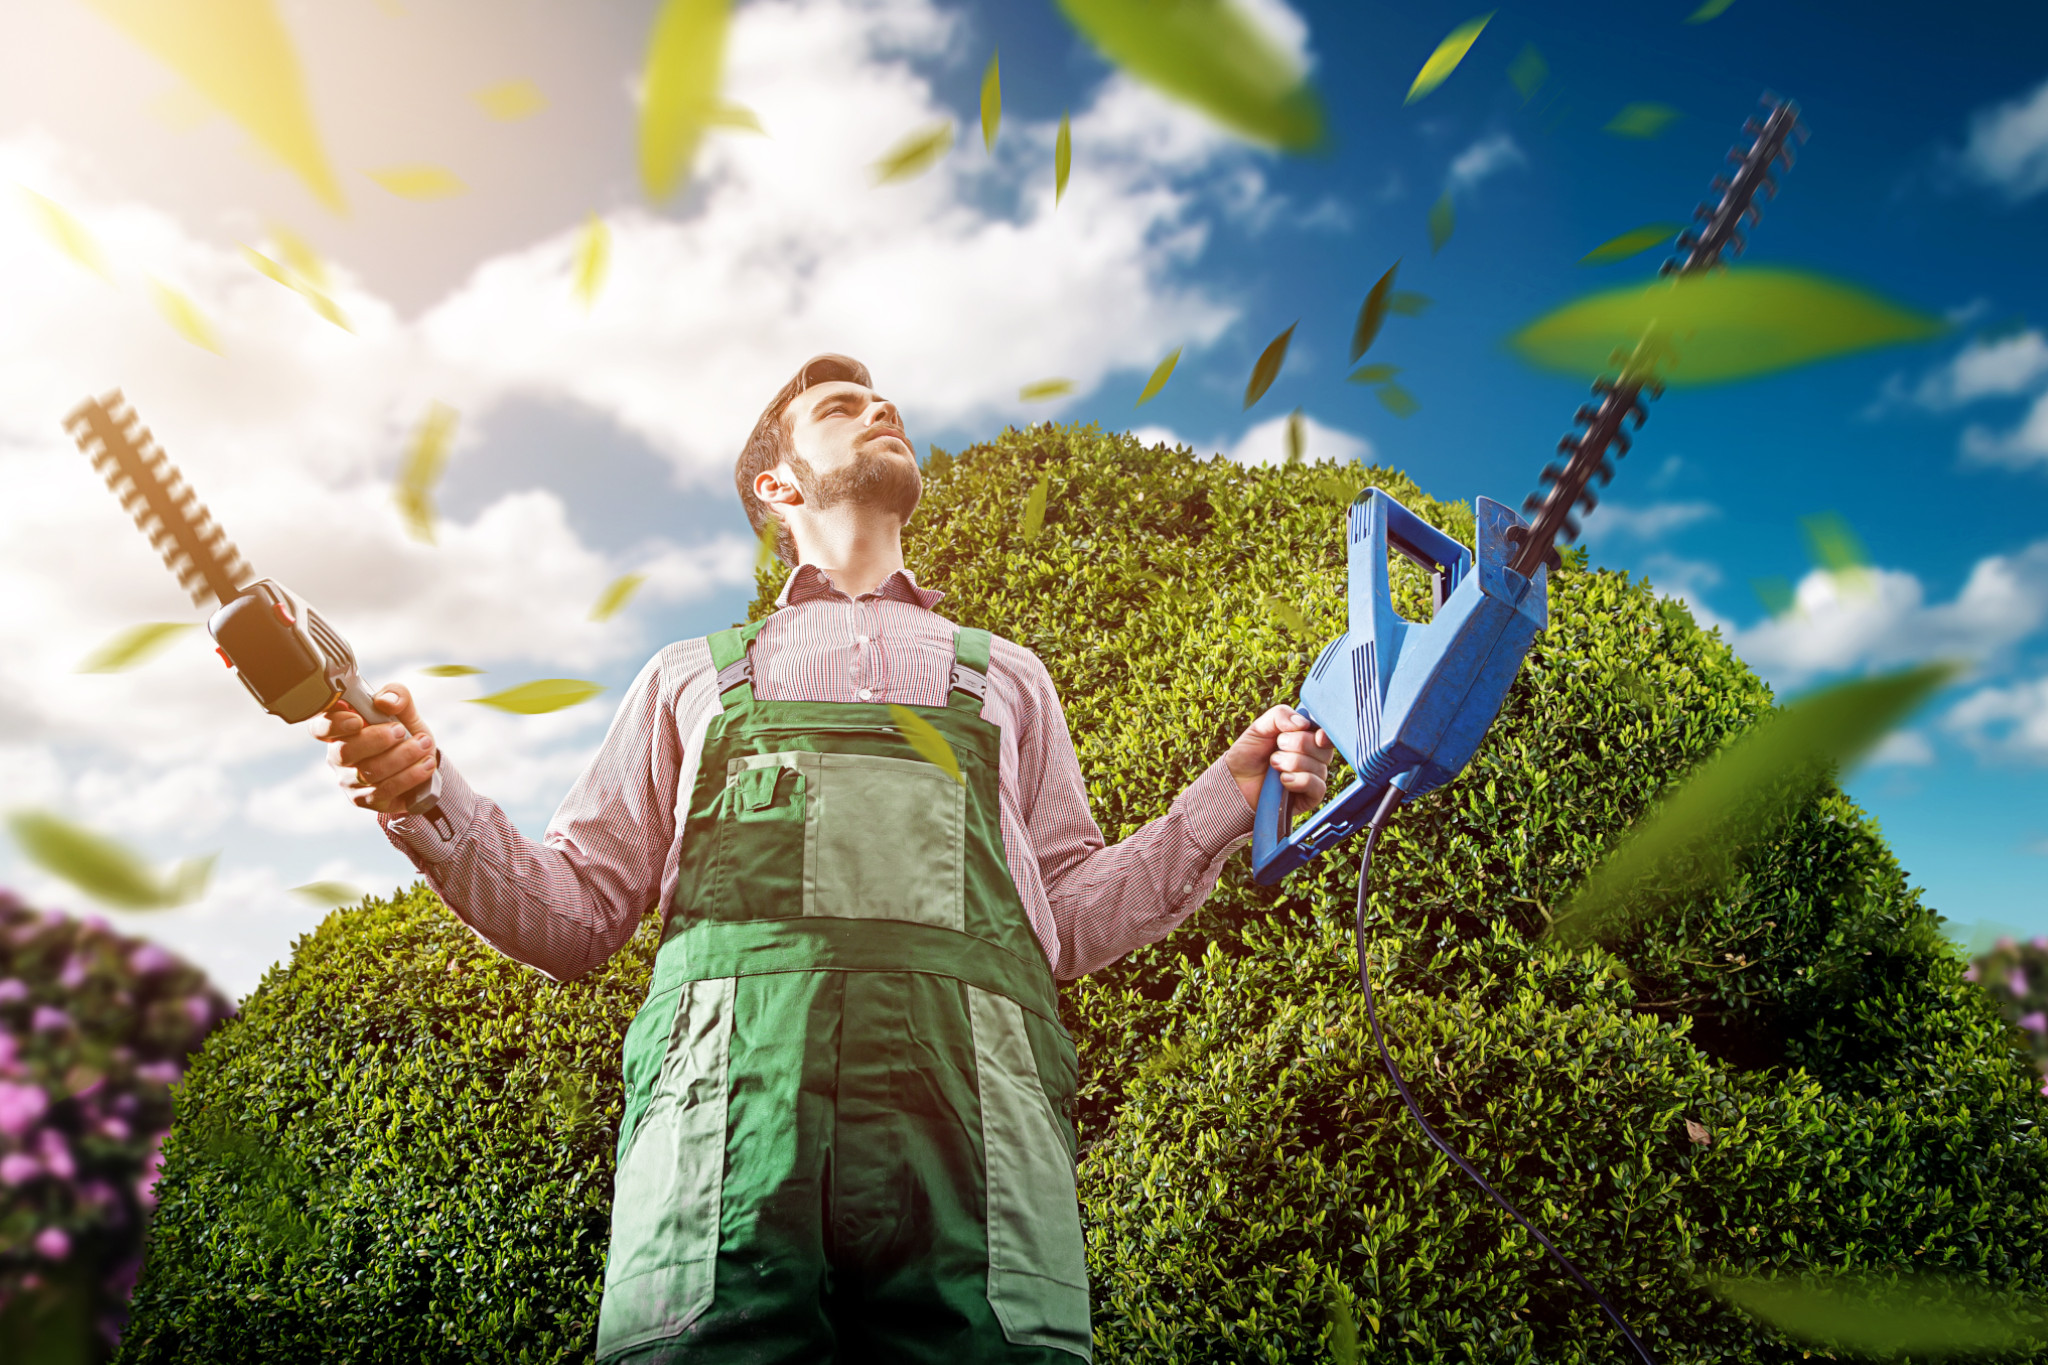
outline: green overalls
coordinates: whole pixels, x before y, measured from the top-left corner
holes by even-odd
[[[1054,981],[1008,871],[998,824],[999,728],[980,717],[991,639],[985,630],[958,630],[948,706],[912,708],[950,743],[963,783],[915,751],[884,704],[755,700],[750,649],[763,622],[710,636],[722,710],[710,723],[689,807],[678,881],[646,1001],[627,1031],[612,1234],[596,1346],[603,1365],[649,1362],[1007,1361],[1054,1365],[1092,1358],[1087,1285],[1074,1172],[1077,1055],[1058,1018]]]

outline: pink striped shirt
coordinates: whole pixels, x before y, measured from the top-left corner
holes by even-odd
[[[455,833],[446,841],[417,816],[380,816],[387,837],[406,853],[453,912],[496,949],[560,981],[577,978],[608,959],[633,934],[646,910],[668,903],[676,886],[684,827],[707,727],[719,708],[708,640],[699,637],[668,646],[645,666],[629,689],[598,752],[562,802],[539,844],[524,837],[496,804],[473,791],[444,754],[442,807]],[[1000,728],[999,821],[1007,861],[1029,920],[1057,979],[1074,979],[1165,935],[1205,899],[1230,856],[1251,835],[1252,811],[1219,755],[1158,817],[1113,847],[1105,847],[1052,680],[1031,650],[995,636],[982,715]],[[815,565],[802,563],[786,584],[754,647],[754,694],[758,699],[946,705],[955,625],[930,609],[944,594],[919,587],[908,570],[896,570],[875,590],[852,599]]]

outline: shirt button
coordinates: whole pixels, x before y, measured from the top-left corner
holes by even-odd
[[[871,700],[872,694],[871,688],[861,688],[858,695],[862,701]]]
[[[861,634],[856,637],[859,644],[863,645],[867,644],[869,640],[869,636],[865,634]]]
[[[1182,894],[1191,894],[1194,888],[1192,883],[1185,883],[1182,888]]]

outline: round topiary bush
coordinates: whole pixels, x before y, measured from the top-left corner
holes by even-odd
[[[2025,1058],[1863,813],[1830,786],[1738,859],[1735,878],[1632,929],[1609,949],[1562,950],[1542,934],[1556,909],[1636,816],[1771,705],[1767,688],[1680,607],[1578,559],[1551,582],[1550,621],[1468,772],[1395,816],[1374,869],[1368,937],[1389,1041],[1432,1121],[1568,1252],[1668,1362],[1796,1360],[1802,1350],[1714,1300],[1701,1276],[1805,1266],[1921,1270],[2016,1294],[2048,1294],[2048,1116]],[[334,915],[208,1045],[183,1092],[125,1359],[580,1360],[590,1356],[606,1235],[620,1040],[649,972],[655,918],[612,962],[579,982],[555,984],[497,957],[420,890]],[[1062,991],[1083,1064],[1081,1182],[1101,1361],[1319,1361],[1350,1352],[1386,1361],[1615,1361],[1623,1348],[1602,1317],[1414,1128],[1371,1052],[1349,939],[1358,850],[1351,846],[1272,888],[1252,885],[1244,858],[1178,932]],[[1469,544],[1470,508],[1430,500],[1398,472],[1312,465],[1249,469],[1082,428],[1041,426],[931,460],[905,557],[952,620],[988,627],[1037,651],[1057,683],[1104,838],[1113,843],[1157,816],[1257,713],[1295,695],[1310,663],[1345,620],[1343,508],[1370,483]],[[1426,583],[1403,561],[1394,576],[1403,614],[1427,617]],[[1025,536],[1023,507],[1041,477],[1050,489],[1041,531]],[[1309,631],[1293,634],[1268,598],[1297,607]],[[752,616],[770,611],[778,581],[763,576]]]

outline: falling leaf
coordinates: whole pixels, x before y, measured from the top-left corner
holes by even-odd
[[[941,769],[958,784],[964,787],[965,781],[956,756],[947,740],[935,726],[907,706],[890,704],[889,709],[905,739],[919,755]]]
[[[1046,400],[1064,395],[1072,391],[1074,387],[1073,381],[1062,378],[1051,378],[1022,386],[1019,391],[1020,400],[1029,402]]]
[[[1616,350],[1627,352],[1646,340],[1658,341],[1668,352],[1658,376],[1672,385],[1698,385],[1744,379],[1874,347],[1932,338],[1948,329],[1939,319],[1898,306],[1862,289],[1809,273],[1760,266],[1666,277],[1647,285],[1622,287],[1589,295],[1547,314],[1509,338],[1509,345],[1539,368],[1590,378],[1609,370]]]
[[[316,313],[346,331],[352,331],[345,317],[331,299],[308,280],[293,270],[244,244],[243,249],[245,259],[261,273],[303,297]]]
[[[1772,618],[1782,616],[1793,608],[1796,598],[1792,585],[1783,577],[1762,577],[1753,579],[1749,582],[1753,592]]]
[[[1868,567],[1869,556],[1847,521],[1837,513],[1830,512],[1801,518],[1801,525],[1809,550],[1816,562],[1831,572],[1840,573]]]
[[[1389,311],[1398,315],[1412,317],[1420,316],[1433,302],[1430,297],[1420,293],[1409,291],[1397,291],[1389,298]]]
[[[1717,17],[1728,9],[1735,0],[1707,0],[1684,21],[1691,24],[1703,23]]]
[[[1310,627],[1300,612],[1290,603],[1276,595],[1265,595],[1261,600],[1271,616],[1280,624],[1299,637],[1306,639],[1311,635]]]
[[[1433,255],[1440,251],[1452,236],[1455,224],[1454,210],[1450,195],[1446,191],[1432,206],[1428,219],[1428,227]]]
[[[344,197],[320,143],[296,52],[271,0],[86,0],[87,4],[127,32],[128,36],[176,71],[198,92],[246,130],[260,146],[300,177],[322,202],[337,213],[346,210]]]
[[[434,543],[433,523],[436,514],[430,495],[445,466],[459,418],[457,410],[438,400],[432,403],[415,432],[403,458],[394,496],[413,536],[427,543]]]
[[[345,316],[331,298],[317,290],[308,287],[299,291],[318,315],[343,330],[353,332]]]
[[[213,861],[211,857],[183,862],[167,877],[159,877],[137,854],[103,835],[47,812],[19,810],[7,820],[15,839],[27,859],[102,903],[122,909],[139,910],[167,908],[193,899],[202,893]]]
[[[1001,118],[1001,100],[998,55],[999,49],[994,51],[984,73],[980,93],[980,111],[985,150],[991,153]]]
[[[1399,367],[1389,364],[1373,364],[1362,366],[1347,376],[1347,382],[1364,384],[1383,383],[1399,372]]]
[[[1407,419],[1419,410],[1419,404],[1409,392],[1399,384],[1389,381],[1378,385],[1375,392],[1384,406],[1397,418]]]
[[[1688,1118],[1684,1120],[1684,1125],[1689,1141],[1695,1145],[1702,1146],[1711,1146],[1711,1135],[1704,1125],[1693,1119]]]
[[[1067,113],[1063,111],[1055,148],[1056,207],[1062,198],[1068,183],[1071,166],[1071,144],[1070,121]]]
[[[768,135],[757,114],[747,107],[728,103],[716,106],[705,119],[706,126],[735,129],[763,136]]]
[[[1385,319],[1392,293],[1392,288],[1399,262],[1398,259],[1371,289],[1362,304],[1355,324],[1349,360],[1356,363],[1373,343]]]
[[[1321,495],[1339,503],[1348,504],[1354,502],[1361,487],[1355,476],[1333,471],[1325,471],[1313,485]]]
[[[329,273],[325,262],[316,249],[304,238],[287,228],[273,224],[269,229],[269,233],[286,265],[303,280],[322,291],[330,288]]]
[[[1413,82],[1404,103],[1411,104],[1425,96],[1442,84],[1458,66],[1495,12],[1490,12],[1462,24],[1445,37],[1421,68]]]
[[[608,269],[610,250],[610,233],[605,221],[592,213],[575,249],[573,272],[575,291],[586,309],[590,308],[603,285]]]
[[[316,881],[291,888],[291,891],[318,905],[330,907],[359,902],[364,899],[365,893],[348,884],[337,881]]]
[[[1167,355],[1153,371],[1133,407],[1141,406],[1148,402],[1161,391],[1175,370],[1182,348],[1177,348]]]
[[[1179,0],[1165,5],[1153,0],[1058,0],[1065,17],[1116,66],[1174,98],[1193,105],[1215,121],[1253,141],[1300,151],[1321,142],[1325,122],[1319,99],[1296,61],[1253,20],[1247,8],[1235,0]]]
[[[591,610],[589,619],[600,622],[608,620],[624,607],[645,580],[645,574],[631,573],[620,577],[607,586]]]
[[[364,172],[371,178],[393,194],[412,200],[430,200],[455,196],[467,192],[468,186],[447,167],[428,164],[408,164]]]
[[[1963,1281],[1907,1274],[1896,1285],[1876,1275],[1810,1269],[1775,1277],[1710,1276],[1709,1283],[1716,1295],[1801,1343],[1862,1355],[1936,1357],[1953,1353],[1981,1353],[2038,1341],[2038,1336],[2010,1324],[2011,1308],[2001,1296]]]
[[[80,664],[77,671],[87,673],[104,673],[121,671],[137,666],[160,651],[173,637],[196,628],[191,622],[154,622],[136,626],[122,632],[102,645]]]
[[[1675,223],[1650,223],[1623,233],[1600,244],[1580,259],[1580,265],[1601,265],[1628,259],[1661,246],[1670,241],[1682,230],[1683,225]]]
[[[177,133],[189,132],[203,125],[222,111],[189,84],[179,84],[152,97],[145,105],[146,113]]]
[[[43,235],[74,261],[110,282],[111,276],[100,249],[89,231],[71,213],[55,202],[25,187],[17,187],[33,221]]]
[[[1285,464],[1296,465],[1302,462],[1305,454],[1306,436],[1304,421],[1301,409],[1297,408],[1289,415],[1285,432],[1286,455]]]
[[[1853,764],[1960,669],[1954,664],[1936,663],[1820,689],[1773,712],[1693,772],[1596,865],[1572,897],[1555,931],[1569,941],[1605,940],[1616,925],[1618,908],[1633,897],[1646,912],[1691,892],[1704,891],[1731,874],[1730,855],[1774,827],[1837,770]]]
[[[515,121],[529,117],[547,108],[550,101],[532,80],[515,80],[492,85],[472,92],[472,97],[492,118],[504,121]]]
[[[1297,322],[1292,324],[1269,343],[1259,358],[1247,383],[1243,406],[1247,410],[1261,398],[1275,380],[1283,364]]]
[[[1335,1365],[1357,1365],[1360,1356],[1356,1322],[1348,1303],[1344,1298],[1333,1293],[1326,1302],[1325,1308],[1330,1327],[1329,1340],[1330,1355]]]
[[[151,282],[154,300],[160,313],[180,335],[193,344],[218,354],[222,352],[211,326],[194,302],[186,294],[153,278]]]
[[[771,513],[765,516],[763,523],[757,534],[757,554],[755,568],[757,575],[766,571],[779,560],[777,548],[780,524],[779,519]]]
[[[459,664],[447,664],[426,667],[420,670],[424,675],[440,678],[470,676],[484,673],[484,669],[474,666]]]
[[[472,703],[518,714],[538,714],[552,712],[585,702],[605,689],[602,684],[578,679],[556,678],[538,680],[482,697],[466,699]]]
[[[1624,106],[1604,127],[1603,131],[1622,136],[1644,139],[1656,137],[1673,120],[1679,116],[1678,111],[1668,106],[1655,103],[1632,103]]]
[[[1023,519],[1022,537],[1028,542],[1035,541],[1042,529],[1049,491],[1049,475],[1042,475],[1027,498]]]
[[[909,134],[895,145],[872,165],[872,177],[877,185],[913,178],[929,169],[950,149],[954,136],[954,125],[950,120]]]
[[[1548,64],[1532,43],[1527,43],[1509,66],[1508,73],[1511,82],[1522,96],[1525,104],[1529,101],[1545,82],[1549,72]]]
[[[297,292],[299,284],[296,276],[284,266],[243,243],[243,250],[245,257],[258,271],[274,281]]]
[[[645,70],[639,144],[641,179],[648,197],[658,202],[670,197],[686,180],[704,129],[717,107],[730,7],[729,0],[664,0],[650,35]]]

